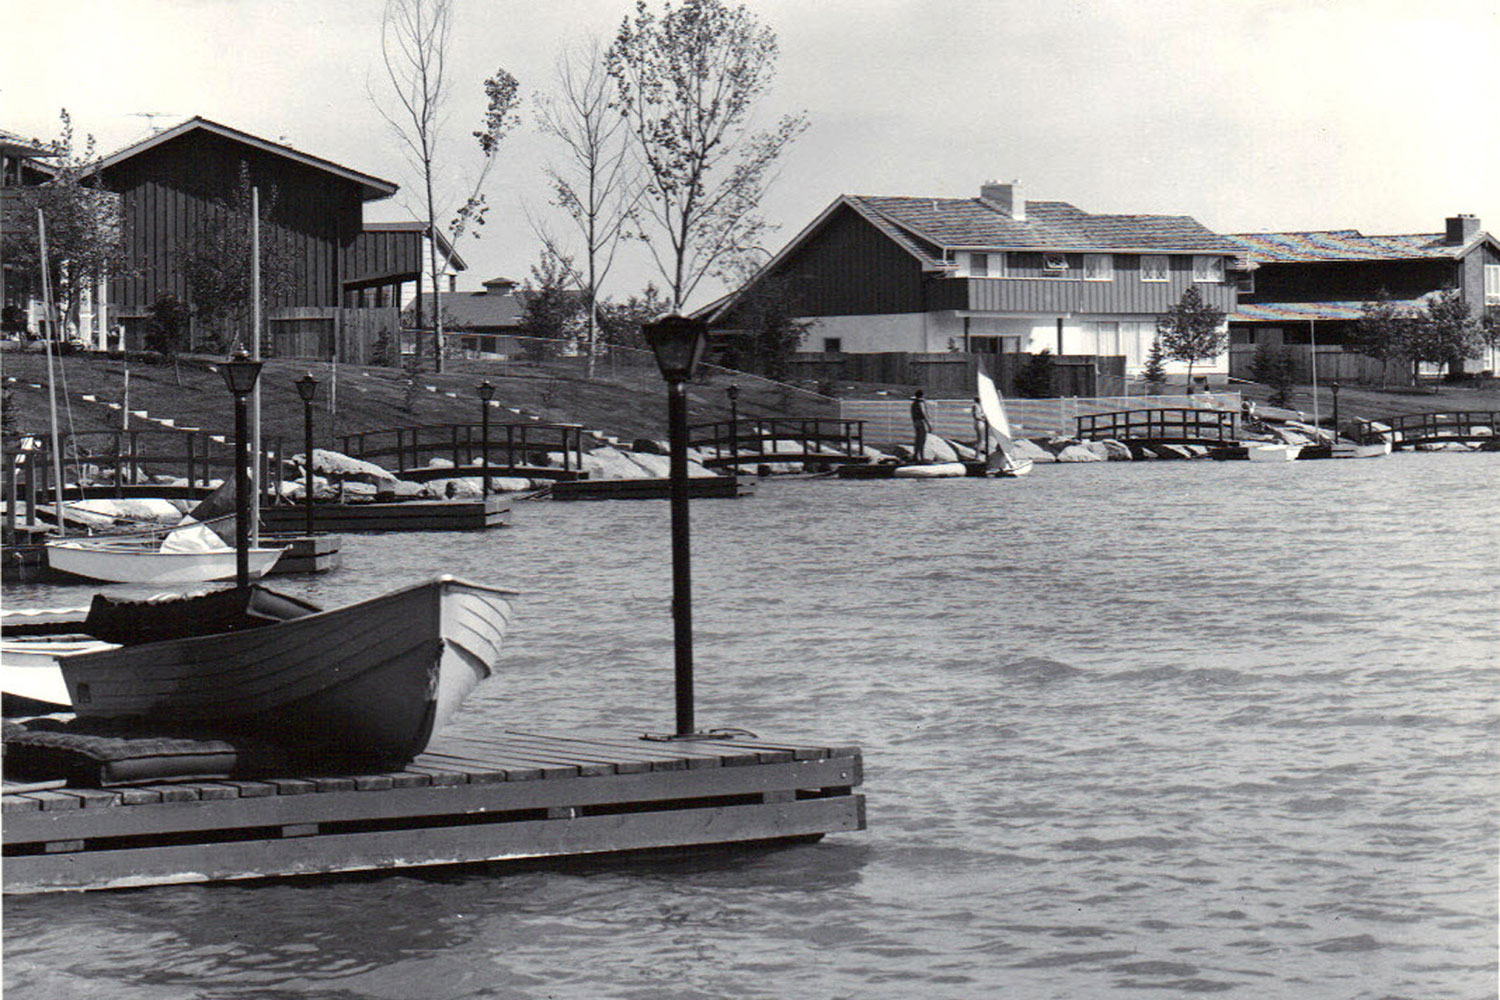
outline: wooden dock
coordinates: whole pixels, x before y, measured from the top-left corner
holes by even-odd
[[[423,500],[359,503],[314,503],[314,528],[319,532],[415,531],[464,531],[503,526],[509,522],[511,511],[510,500],[499,496],[492,496],[485,500]],[[305,530],[305,509],[302,505],[280,504],[261,506],[261,523],[268,531],[281,533]]]
[[[670,499],[670,480],[662,478],[631,480],[582,480],[553,483],[549,495],[556,500]],[[732,498],[753,495],[755,482],[753,477],[737,476],[707,476],[688,479],[690,499]]]
[[[268,572],[268,576],[327,572],[339,567],[341,563],[342,540],[340,536],[327,534],[312,536],[263,534],[261,541],[262,546],[286,546],[286,550]]]
[[[401,771],[240,780],[191,781],[106,788],[59,788],[3,794],[4,888],[7,893],[79,890],[544,858],[821,838],[824,834],[865,829],[861,754],[857,748],[776,741],[738,735],[679,741],[597,733],[557,735],[499,730],[485,737],[442,737]]]

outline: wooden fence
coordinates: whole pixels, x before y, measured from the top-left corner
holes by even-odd
[[[271,354],[281,358],[335,359],[348,364],[370,364],[382,334],[388,338],[393,357],[399,340],[399,312],[395,307],[357,308],[299,307],[279,309],[268,319]]]
[[[921,387],[927,395],[942,397],[973,396],[978,372],[983,371],[993,379],[1003,396],[1016,396],[1018,378],[1036,356],[1023,353],[942,352],[938,353],[882,352],[874,353],[799,353],[792,356],[791,367],[793,378],[823,382],[852,381]],[[1050,381],[1049,392],[1052,397],[1113,395],[1124,391],[1125,358],[1121,356],[1048,355]]]
[[[1411,383],[1411,365],[1403,360],[1383,362],[1362,354],[1345,350],[1341,345],[1326,345],[1292,344],[1280,347],[1292,361],[1292,381],[1299,384],[1312,384],[1314,380],[1314,356],[1316,360],[1316,382],[1322,386],[1334,381],[1343,383],[1371,385],[1378,384],[1403,385]],[[1229,358],[1229,373],[1235,378],[1254,379],[1253,368],[1258,344],[1231,344]]]

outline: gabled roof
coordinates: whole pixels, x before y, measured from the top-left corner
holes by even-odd
[[[394,222],[365,222],[362,229],[367,232],[411,232],[425,235],[429,230],[428,224],[415,220]],[[467,270],[467,264],[440,231],[433,231],[438,245],[439,251],[456,270]]]
[[[203,130],[334,175],[360,186],[362,199],[366,201],[377,200],[393,195],[398,189],[397,184],[340,165],[328,160],[305,153],[283,144],[273,142],[201,117],[197,116],[184,122],[125,147],[103,158],[93,169],[103,171],[182,135],[197,130]]]
[[[1481,232],[1464,244],[1448,244],[1444,233],[1368,236],[1352,229],[1324,231],[1232,234],[1228,238],[1240,247],[1243,253],[1260,263],[1299,263],[1345,261],[1382,261],[1460,258],[1486,240],[1500,248],[1500,243],[1491,235]]]
[[[1055,201],[1027,201],[1025,219],[1012,219],[999,206],[983,198],[949,199],[873,196],[853,196],[849,199],[921,240],[943,249],[1102,252],[1185,252],[1238,254],[1241,249],[1188,216],[1087,213],[1068,203]]]
[[[57,155],[51,148],[34,140],[26,138],[4,129],[0,129],[0,150],[9,155],[28,159],[44,157],[50,158]]]

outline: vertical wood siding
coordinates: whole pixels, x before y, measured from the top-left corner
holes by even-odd
[[[386,282],[397,279],[412,280],[422,273],[423,236],[420,232],[393,230],[361,231],[345,261],[346,284],[355,287]]]
[[[119,164],[106,174],[106,186],[122,194],[126,244],[133,272],[111,282],[110,299],[122,316],[140,316],[159,295],[169,292],[188,299],[178,259],[201,226],[223,224],[225,212],[219,202],[230,202],[238,185],[241,162],[248,166],[252,184],[260,186],[263,204],[275,194],[270,220],[262,229],[262,241],[291,248],[300,264],[291,287],[266,303],[268,307],[337,306],[342,257],[352,251],[362,226],[362,201],[358,184],[214,134],[199,131],[188,133]]]
[[[1234,282],[1194,283],[1192,255],[1170,255],[1170,280],[1163,282],[1140,281],[1140,255],[1115,254],[1113,281],[1087,281],[1082,278],[1082,255],[1068,254],[1070,268],[1063,277],[953,278],[930,277],[929,303],[931,309],[1047,314],[1161,314],[1177,303],[1187,287],[1196,287],[1207,303],[1231,313],[1236,302]],[[1028,258],[1035,258],[1036,274],[1040,275],[1041,254],[1011,254],[1012,259],[1021,258],[1021,273],[1027,274]],[[1009,274],[1017,275],[1017,268],[1013,263]]]

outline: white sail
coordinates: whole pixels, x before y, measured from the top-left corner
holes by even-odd
[[[981,408],[992,432],[1004,440],[1009,440],[1013,437],[1003,403],[992,379],[981,370],[977,375],[978,385],[978,392]]]

